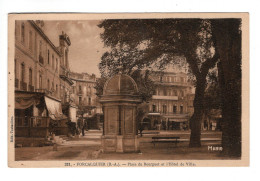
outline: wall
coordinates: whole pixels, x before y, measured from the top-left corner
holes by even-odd
[[[98,102],[97,99],[95,86],[96,84],[96,78],[94,74],[90,75],[86,73],[78,74],[80,73],[71,73],[71,77],[75,84],[75,85],[73,88],[73,92],[75,96],[75,101],[76,105],[80,106],[91,106],[100,107]],[[94,115],[96,112],[97,114],[97,108],[93,108],[91,112],[91,115]],[[81,99],[81,104],[80,101],[80,97]]]
[[[193,102],[192,91],[191,93],[192,88],[191,84],[187,81],[187,75],[183,73],[176,74],[174,73],[166,73],[162,75],[158,74],[152,75],[151,78],[157,86],[155,93],[156,92],[149,104],[149,112],[154,112],[158,112],[163,113],[163,106],[166,105],[166,113],[164,114],[181,114],[181,110],[181,106],[183,106],[183,111],[182,113],[188,113],[192,112],[192,108],[191,107],[190,102]],[[176,106],[176,113],[174,113],[174,109],[173,111],[174,106]],[[153,105],[157,106],[155,111],[153,109]]]
[[[32,24],[28,21],[16,21],[15,26],[15,62],[15,73],[16,79],[20,82],[16,90],[22,90],[21,82],[22,72],[21,68],[24,64],[24,83],[26,83],[26,91],[40,91],[36,89],[45,89],[54,97],[60,99],[60,82],[59,75],[60,59],[60,55],[55,50],[46,38]],[[29,87],[29,69],[33,70],[32,71],[32,80],[31,87]],[[42,86],[40,86],[40,74],[42,78]],[[48,79],[50,81],[50,85],[48,88]],[[52,82],[54,85],[54,89],[52,89]],[[24,27],[24,31],[22,31],[22,26]],[[47,55],[49,51],[49,56]]]

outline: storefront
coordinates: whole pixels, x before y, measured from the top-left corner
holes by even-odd
[[[99,128],[103,126],[101,125],[100,127],[100,121],[101,117],[100,119],[101,115],[100,114],[96,114],[92,115],[85,114],[84,113],[83,118],[86,123],[87,128],[85,129],[101,129]]]
[[[42,93],[36,93],[20,91],[16,91],[15,94],[15,136],[18,137],[45,137],[48,135],[48,131],[49,117],[47,116],[47,112],[44,108],[44,94]]]
[[[189,119],[189,116],[186,114],[178,114],[170,115],[172,114],[166,115],[162,115],[159,113],[150,113],[149,112],[148,117],[144,118],[142,124],[144,125],[144,129],[153,130],[187,130],[189,125],[188,123]]]
[[[148,117],[143,119],[144,129],[152,130],[156,130],[161,129],[162,118],[160,113],[148,113]]]
[[[65,132],[61,130],[63,130],[66,124],[63,123],[67,121],[67,117],[63,115],[61,109],[61,105],[59,101],[53,98],[48,97],[43,93],[34,92],[16,91],[15,94],[15,137],[45,137],[49,136],[51,130],[57,134],[62,134]],[[49,125],[54,125],[53,122],[56,122],[56,125],[52,127]]]
[[[61,102],[58,100],[51,97],[45,96],[44,97],[44,98],[47,110],[48,110],[48,115],[51,119],[50,130],[56,135],[67,135],[68,133],[68,128],[67,123],[69,118],[62,113],[62,109]]]
[[[201,124],[201,129],[204,130],[221,131],[222,129],[222,114],[220,109],[213,109],[206,113],[205,115],[204,113],[204,118]]]
[[[170,130],[187,130],[188,128],[188,118],[168,118],[167,123],[167,129]]]

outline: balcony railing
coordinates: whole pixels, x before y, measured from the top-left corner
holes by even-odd
[[[16,77],[15,80],[15,88],[19,88],[19,81]]]
[[[27,91],[27,83],[26,83],[22,81],[20,81],[20,84],[21,88],[20,86],[21,90],[26,91]]]
[[[184,87],[189,86],[192,85],[188,82],[173,82],[159,81],[155,81],[155,84],[162,85],[166,85],[173,86],[171,85],[180,86],[186,86]]]
[[[44,59],[40,54],[39,56],[39,62],[42,64],[44,64]]]
[[[80,89],[78,92],[78,95],[82,95],[83,93],[82,89],[81,91]]]
[[[60,75],[62,76],[69,77],[69,71],[67,71],[64,69],[60,69]]]
[[[60,99],[58,92],[54,91],[50,91],[46,89],[35,89],[35,92],[44,93],[47,95],[55,97],[59,99]]]
[[[51,92],[50,95],[55,96],[53,97],[60,98],[57,96],[59,96],[58,92],[54,91],[55,92]]]
[[[160,111],[156,111],[152,112],[154,111],[149,111],[149,114],[153,115],[151,114],[153,114],[157,115],[155,114],[162,115],[170,115],[168,116],[174,115],[178,116],[189,115],[189,113],[188,112],[184,112],[183,110],[183,112],[179,111],[172,113],[174,112],[169,112],[165,111],[167,112]]]
[[[163,111],[149,111],[149,113],[155,113],[164,114],[175,115],[179,115],[188,114],[188,112],[182,111],[178,111],[174,112],[170,111],[172,112],[165,111],[167,112]]]
[[[178,96],[166,96],[158,95],[154,95],[153,94],[152,99],[161,100],[178,100]]]
[[[29,127],[30,125],[30,117],[17,117],[16,115],[15,120],[15,127]]]
[[[48,95],[51,94],[51,91],[50,91],[46,89],[35,89],[36,92],[48,94]]]
[[[50,118],[48,117],[32,116],[34,117],[15,117],[15,127],[47,127],[49,126],[49,122]]]
[[[48,127],[49,125],[50,118],[48,117],[31,117],[30,122],[31,120],[31,127]]]
[[[34,86],[30,85],[28,85],[28,87],[29,91],[34,92]]]

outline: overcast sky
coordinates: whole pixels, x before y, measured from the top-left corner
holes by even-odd
[[[100,77],[98,66],[99,62],[101,61],[101,57],[105,50],[103,47],[103,43],[100,38],[101,29],[97,27],[100,21],[96,20],[90,20],[86,21],[44,21],[44,25],[43,29],[45,33],[54,44],[55,46],[59,46],[59,36],[63,30],[70,38],[71,44],[69,51],[69,59],[70,67],[71,71],[82,73],[81,72],[93,73]]]
[[[80,73],[85,72],[91,74],[93,73],[100,77],[100,73],[98,67],[98,65],[101,60],[102,55],[105,51],[104,45],[100,37],[100,33],[104,31],[97,26],[101,20],[88,20],[86,21],[44,21],[43,29],[45,33],[54,44],[55,46],[59,46],[59,36],[63,31],[70,37],[71,45],[69,48],[69,62],[71,71]],[[176,72],[186,72],[185,69],[181,69],[178,67],[173,68],[172,66],[167,66],[165,71]]]

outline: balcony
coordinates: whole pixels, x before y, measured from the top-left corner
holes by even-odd
[[[60,71],[60,78],[64,80],[65,81],[66,81],[71,85],[73,85],[73,83],[71,79],[70,78],[70,72],[65,69],[61,68]]]
[[[22,81],[20,81],[20,89],[24,91],[27,91],[27,83],[26,83]]]
[[[54,91],[50,91],[46,89],[35,89],[35,92],[44,93],[44,94],[55,98],[60,99],[58,92]]]
[[[60,98],[58,92],[54,91],[55,92],[50,92],[50,95],[57,98]]]
[[[50,118],[48,117],[33,116],[31,117],[15,117],[15,126],[18,127],[47,127],[49,126],[49,122]]]
[[[164,113],[163,111],[155,112],[151,112],[151,110],[148,114],[148,115],[161,116],[171,118],[171,117],[180,118],[187,118],[189,117],[189,113],[185,112],[181,112],[179,111],[176,113],[168,112]]]
[[[152,99],[161,100],[178,100],[178,96],[162,96],[158,95],[154,95],[153,94]]]
[[[159,81],[155,81],[155,84],[165,86],[178,86],[187,87],[192,85],[188,82],[173,82]]]
[[[30,125],[30,117],[21,117],[15,116],[15,127],[29,127]]]
[[[38,117],[34,116],[36,117],[31,117],[31,125],[30,123],[31,127],[47,127],[49,126],[50,118],[48,117],[42,117],[36,116]]]
[[[46,89],[35,89],[35,91],[40,93],[44,93],[48,95],[52,94],[50,93],[52,92]]]
[[[69,71],[67,71],[64,69],[60,69],[60,75],[65,77],[69,77]]]
[[[48,117],[42,117],[38,116],[36,117],[15,117],[15,136],[18,137],[43,137],[43,138],[49,135],[49,128],[50,118]]]
[[[34,92],[34,86],[30,85],[28,85],[28,88],[30,92]]]
[[[15,88],[19,88],[19,81],[16,77],[15,80]]]
[[[82,95],[83,93],[82,89],[81,91],[80,89],[78,92],[78,95]]]
[[[39,62],[42,64],[44,64],[44,59],[40,54],[39,56]]]
[[[87,96],[92,96],[93,95],[92,91],[88,91],[87,94]]]

